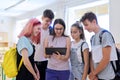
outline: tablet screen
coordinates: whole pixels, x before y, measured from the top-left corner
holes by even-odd
[[[49,48],[51,47],[47,48],[49,47],[45,48],[46,54],[48,55],[52,55],[54,53],[58,54],[56,52],[58,51],[61,55],[65,55],[66,53],[66,49],[68,48],[63,48],[59,47],[55,48]]]

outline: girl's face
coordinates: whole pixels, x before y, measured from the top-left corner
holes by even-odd
[[[77,27],[73,26],[71,28],[71,35],[74,40],[80,39],[80,34],[81,34],[79,29]]]
[[[36,36],[40,33],[40,24],[39,24],[33,27],[33,35]]]
[[[63,25],[62,25],[58,23],[58,25],[57,23],[54,27],[54,32],[55,30],[56,37],[58,37],[62,36],[63,32],[64,32],[64,28]]]

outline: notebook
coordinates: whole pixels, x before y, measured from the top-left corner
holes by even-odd
[[[57,50],[61,55],[65,55],[66,53],[66,49],[68,48],[63,47],[65,48],[62,47],[50,48],[51,47],[47,48],[49,47],[45,48],[46,54],[49,55],[53,55],[51,54],[56,53],[57,55]]]

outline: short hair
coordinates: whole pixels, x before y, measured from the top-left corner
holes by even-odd
[[[33,18],[29,20],[21,32],[18,37],[19,37],[19,38],[23,36],[28,37],[30,37],[33,31],[34,26],[39,25],[41,25],[41,23],[38,19],[34,18]],[[38,44],[39,42],[40,44],[40,33],[36,36],[32,36],[32,41]]]
[[[98,23],[97,18],[95,14],[96,13],[90,12],[88,12],[84,14],[80,20],[80,22],[84,22],[85,20],[89,20],[91,23],[95,18],[97,25]]]
[[[52,10],[48,9],[47,9],[43,12],[43,16],[48,18],[52,20],[54,18],[54,14]]]

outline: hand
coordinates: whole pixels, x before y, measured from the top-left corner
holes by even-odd
[[[89,79],[92,80],[98,80],[97,76],[94,75],[92,71],[89,75]]]
[[[45,58],[51,58],[51,55],[46,55]]]
[[[39,79],[37,75],[34,75],[34,79],[36,80],[40,80]]]
[[[98,80],[98,78],[96,76],[94,80]]]
[[[62,56],[61,55],[57,50],[55,54],[54,52],[53,55],[56,59],[60,60]]]
[[[37,72],[37,76],[40,80],[40,74],[38,70]]]
[[[35,71],[38,79],[40,79],[40,74],[38,69],[35,63]]]

